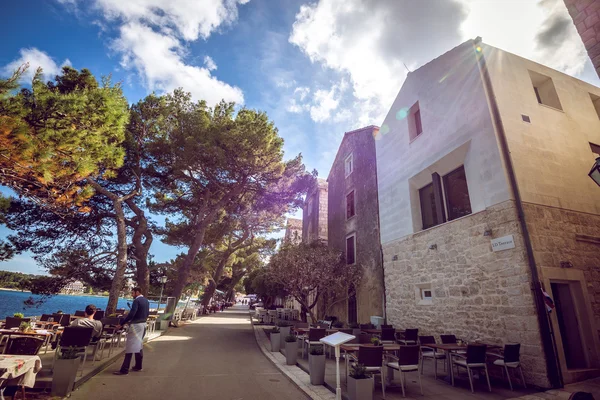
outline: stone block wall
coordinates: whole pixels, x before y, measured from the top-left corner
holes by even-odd
[[[564,0],[566,6],[570,14],[595,68],[600,77],[600,2],[596,0]]]
[[[530,287],[530,278],[525,251],[514,202],[510,200],[490,207],[483,211],[383,244],[386,293],[388,322],[401,328],[418,328],[421,335],[431,334],[439,338],[439,334],[451,334],[468,341],[480,340],[491,343],[519,342],[522,346],[521,351],[524,372],[528,383],[543,387],[549,387],[535,306]],[[516,248],[498,252],[492,252],[490,239],[513,234]],[[431,284],[432,298],[431,304],[420,304],[417,288],[424,284]],[[483,236],[486,230],[492,230],[492,236]]]

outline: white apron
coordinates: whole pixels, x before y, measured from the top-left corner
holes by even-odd
[[[133,324],[129,324],[129,328],[127,334],[127,339],[125,349],[125,353],[138,353],[142,350],[143,344],[143,339],[144,331],[146,327],[146,323],[137,323]]]

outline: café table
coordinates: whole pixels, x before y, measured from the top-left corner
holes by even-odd
[[[19,378],[19,385],[31,388],[35,386],[36,375],[41,369],[41,360],[39,356],[13,355],[0,355],[0,389],[6,381]],[[0,391],[0,398],[4,399],[3,395],[4,389],[3,387]]]
[[[18,330],[8,329],[0,329],[0,336],[7,336],[7,342],[11,336],[25,336],[42,337],[44,340],[45,350],[44,354],[47,353],[50,340],[54,335],[54,332],[46,330],[41,329],[37,329],[32,332],[22,332]],[[6,345],[3,351],[6,351]]]

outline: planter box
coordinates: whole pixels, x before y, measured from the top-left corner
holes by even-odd
[[[280,347],[281,349],[285,348],[285,337],[289,335],[290,333],[291,327],[287,326],[289,327],[280,327]]]
[[[56,359],[54,362],[54,366],[52,376],[52,388],[51,390],[52,396],[66,397],[72,391],[78,368],[80,364],[80,357],[73,359]]]
[[[297,361],[298,346],[298,342],[296,341],[294,342],[285,342],[286,364],[287,365],[296,365]]]
[[[281,337],[281,333],[270,333],[271,352],[278,352],[280,351]]]
[[[373,377],[366,379],[355,379],[348,375],[347,385],[348,395],[348,400],[372,400],[373,398],[374,379]]]
[[[326,359],[324,354],[320,355],[315,355],[309,354],[308,359],[309,363],[309,367],[310,381],[312,385],[323,385],[324,383],[325,367],[326,363]]]
[[[159,330],[163,330],[162,331],[166,330],[169,326],[169,320],[160,320],[159,323]]]

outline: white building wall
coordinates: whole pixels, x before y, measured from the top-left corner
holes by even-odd
[[[422,226],[418,190],[431,182],[432,171],[443,175],[464,164],[473,214],[511,198],[497,144],[489,110],[472,45],[467,42],[417,70],[409,74],[381,128],[376,144],[382,245],[421,230]],[[423,128],[423,133],[411,142],[409,136],[409,118],[403,118],[402,110],[410,109],[418,100]]]

